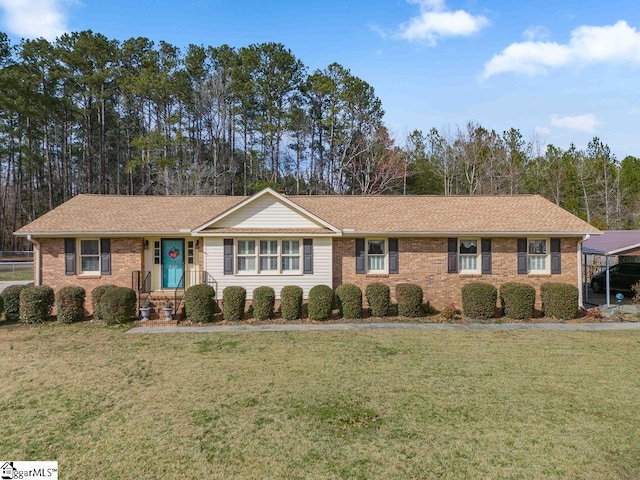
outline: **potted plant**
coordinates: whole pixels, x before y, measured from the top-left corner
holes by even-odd
[[[140,308],[141,320],[142,322],[149,320],[149,315],[151,310],[151,306],[149,300],[145,300]]]
[[[173,302],[170,300],[165,303],[163,309],[165,317],[165,320],[168,321],[172,320],[173,306]]]

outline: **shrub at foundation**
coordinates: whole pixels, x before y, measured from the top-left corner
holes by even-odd
[[[578,289],[576,286],[564,283],[547,282],[541,285],[541,296],[543,312],[545,316],[561,319],[572,319],[577,317],[578,313]]]
[[[108,325],[114,325],[129,322],[135,318],[137,308],[136,304],[137,300],[134,290],[124,287],[112,287],[106,289],[100,297],[99,305],[100,318]]]
[[[390,288],[385,284],[377,282],[368,285],[365,291],[365,295],[371,311],[370,312],[371,316],[376,317],[385,317],[388,313],[390,302]]]
[[[214,318],[216,306],[215,297],[215,291],[213,287],[209,285],[200,284],[189,287],[185,293],[184,301],[186,318],[193,322],[198,323],[212,322]]]
[[[20,304],[20,292],[27,286],[23,285],[12,285],[7,287],[3,290],[1,295],[3,299],[5,311],[5,315],[8,320],[16,320],[19,318]]]
[[[85,308],[84,308],[86,293],[84,288],[77,286],[69,286],[61,288],[58,292],[56,296],[57,318],[60,323],[72,323],[82,321],[84,318]]]
[[[19,317],[21,322],[28,323],[37,323],[46,321],[50,315],[55,299],[54,291],[51,287],[44,285],[40,286],[28,286],[22,289],[20,293],[20,298]]]
[[[341,317],[346,318],[361,318],[362,314],[362,291],[357,285],[345,283],[347,284],[342,284],[336,288],[335,294]]]
[[[509,318],[518,319],[528,319],[532,318],[534,311],[536,291],[533,286],[521,283],[512,283],[504,283],[500,288],[500,295],[501,303],[504,309],[504,315]]]
[[[280,296],[280,309],[282,318],[286,320],[293,320],[300,319],[302,315],[303,292],[302,287],[291,285],[289,286],[284,286],[281,291]]]
[[[253,293],[253,317],[259,320],[267,320],[273,317],[274,313],[275,299],[275,292],[273,288],[268,286],[262,286],[255,289]]]
[[[316,285],[309,291],[308,306],[308,310],[309,318],[313,320],[320,320],[320,321],[328,319],[331,315],[334,303],[334,293],[330,286],[324,285]]]
[[[423,313],[422,307],[423,297],[423,290],[419,285],[408,283],[401,283],[396,285],[396,297],[398,308],[398,315],[408,317],[420,317]]]
[[[228,286],[223,291],[223,317],[225,321],[243,321],[246,298],[246,291],[243,287],[237,286]]]
[[[473,282],[462,286],[462,303],[463,313],[470,318],[479,319],[484,319],[494,317],[497,300],[497,290],[495,286],[484,282]]]
[[[100,308],[100,300],[105,291],[118,287],[114,285],[108,284],[95,287],[91,292],[91,298],[93,313],[93,318],[96,320],[104,320],[101,315]]]

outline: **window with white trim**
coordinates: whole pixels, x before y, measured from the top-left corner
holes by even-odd
[[[461,238],[458,243],[458,257],[459,273],[480,273],[480,251],[479,247],[480,243],[478,238]]]
[[[260,248],[259,254],[260,258],[259,267],[261,272],[270,271],[278,271],[278,240],[260,240],[259,244]]]
[[[283,272],[296,272],[300,271],[300,240],[282,240],[281,259],[281,267]]]
[[[254,273],[256,270],[256,244],[255,240],[237,240],[237,255],[236,264],[238,273]]]
[[[80,261],[79,259],[80,267],[80,273],[85,274],[100,274],[100,239],[82,239],[79,241],[80,245]]]
[[[302,258],[301,239],[246,239],[244,240],[237,240],[236,257],[236,273],[241,274],[266,274],[268,275],[294,273],[293,274],[301,273]]]
[[[366,259],[367,273],[386,273],[388,264],[387,257],[387,253],[388,251],[385,239],[366,239]]]
[[[529,238],[527,241],[527,266],[529,273],[548,273],[549,269],[548,267],[549,263],[548,258],[548,242],[546,238]]]

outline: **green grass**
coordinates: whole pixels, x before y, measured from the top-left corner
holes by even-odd
[[[0,327],[0,418],[3,458],[18,460],[58,460],[62,479],[162,478],[263,479],[567,479],[632,479],[640,477],[640,332],[553,332],[387,331],[233,334],[187,334],[129,335],[118,329],[88,323],[64,326],[50,323],[38,326],[6,325]]]
[[[0,281],[23,281],[28,280],[33,281],[34,277],[34,268],[32,264],[22,265],[12,265],[0,264]]]

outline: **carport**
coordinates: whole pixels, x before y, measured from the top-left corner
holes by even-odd
[[[605,294],[606,306],[611,306],[611,293],[609,273],[609,266],[625,261],[619,257],[625,257],[640,256],[640,230],[609,230],[603,231],[602,235],[593,236],[583,242],[582,250],[584,263],[584,282],[585,287],[584,296],[585,303],[589,301],[589,272],[588,255],[604,257],[605,279]],[[612,256],[616,261],[612,262]]]

